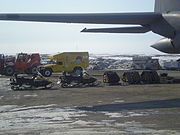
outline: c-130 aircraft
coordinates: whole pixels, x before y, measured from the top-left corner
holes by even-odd
[[[150,12],[128,13],[96,13],[90,14],[92,13],[84,14],[0,14],[0,20],[19,21],[26,21],[43,22],[76,23],[100,24],[117,24],[134,25],[134,27],[127,27],[109,28],[89,29],[85,29],[80,32],[84,32],[105,33],[145,33],[151,31],[155,33],[165,37],[165,38],[159,41],[150,47],[152,47],[156,49],[165,53],[176,54],[180,54],[180,0],[155,0],[155,8],[154,12]]]

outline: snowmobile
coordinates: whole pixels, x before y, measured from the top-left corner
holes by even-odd
[[[29,89],[35,88],[44,87],[42,88],[48,89],[53,87],[53,82],[48,79],[44,77],[39,73],[36,74],[35,73],[32,77],[28,77],[17,75],[19,74],[14,74],[14,78],[11,78],[10,81],[11,89],[14,90],[21,90],[31,88]]]
[[[61,87],[65,88],[80,87],[93,86],[97,86],[100,82],[97,81],[97,79],[91,76],[87,73],[85,71],[82,75],[74,76],[73,74],[66,72],[64,72],[62,76],[59,77],[59,80],[57,84],[61,84]]]

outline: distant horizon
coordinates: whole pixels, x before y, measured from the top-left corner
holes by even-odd
[[[180,57],[180,54],[164,54],[166,53],[158,54],[159,53],[155,54],[122,54],[118,53],[120,54],[108,53],[89,53],[90,57],[92,55],[99,56],[97,55],[102,56],[107,56],[105,55],[110,56],[117,56],[115,55],[120,56],[124,56],[122,55],[127,56],[133,56],[137,55],[142,56],[169,56]],[[13,55],[14,56],[20,53],[28,53],[26,54],[39,53],[41,55],[52,55],[60,53],[64,53],[62,52],[50,53],[46,53],[32,52],[31,53],[25,52],[20,52],[18,53],[0,53],[1,54],[3,54],[7,56]],[[71,51],[67,51],[67,52],[71,52]],[[73,52],[77,52],[75,51],[73,51]],[[77,51],[79,52],[80,52],[82,51]]]

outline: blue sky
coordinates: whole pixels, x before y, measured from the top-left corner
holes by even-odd
[[[29,53],[33,52],[46,53],[54,53],[68,51],[87,51],[91,53],[102,54],[108,53],[111,54],[162,54],[155,50],[150,47],[153,43],[163,38],[151,32],[144,34],[94,34],[80,33],[81,30],[85,28],[116,27],[122,26],[120,25],[100,25],[78,24],[45,23],[23,22],[16,22],[0,21],[0,41],[1,51],[0,53],[13,54],[21,52],[25,52]],[[105,13],[136,12],[153,11],[154,5],[154,0],[31,0],[27,1],[23,0],[0,0],[0,12],[3,13],[93,13]]]

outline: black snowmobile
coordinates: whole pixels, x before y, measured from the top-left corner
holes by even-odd
[[[44,77],[39,73],[36,74],[31,77],[23,76],[17,75],[19,74],[14,74],[14,78],[11,78],[10,81],[11,89],[14,90],[19,90],[36,88],[41,87],[48,89],[53,87],[53,82]]]
[[[61,84],[61,87],[65,88],[80,87],[93,86],[97,86],[100,82],[97,81],[97,79],[91,76],[85,72],[82,74],[77,76],[67,72],[64,72],[62,76],[59,77],[58,85],[59,84]]]

